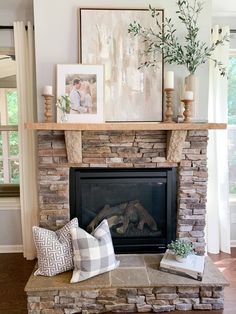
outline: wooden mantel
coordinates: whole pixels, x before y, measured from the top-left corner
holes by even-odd
[[[112,123],[94,123],[96,124],[81,123],[26,123],[25,126],[27,129],[38,130],[53,130],[76,131],[132,131],[130,130],[139,131],[165,130],[172,131],[197,130],[220,129],[226,129],[228,124],[222,123],[175,123],[153,122],[114,122]]]
[[[166,161],[171,162],[180,162],[183,146],[187,135],[187,131],[192,130],[226,129],[228,124],[220,123],[174,123],[152,122],[115,122],[113,123],[101,123],[91,124],[85,123],[81,124],[67,123],[29,123],[25,124],[25,128],[33,130],[45,130],[64,131],[68,160],[70,164],[78,164],[82,162],[82,140],[81,131],[156,131],[161,130],[168,131]]]

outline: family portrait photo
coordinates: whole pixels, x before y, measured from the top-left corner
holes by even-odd
[[[58,99],[66,97],[69,103],[66,113],[67,122],[75,123],[82,122],[90,123],[103,122],[103,91],[104,87],[103,80],[103,65],[86,65],[76,64],[74,65],[57,65],[57,97]],[[61,122],[63,113],[60,107],[57,110],[57,121]]]
[[[96,97],[97,91],[97,79],[95,74],[87,74],[89,75],[81,74],[68,74],[66,78],[66,92],[69,96],[71,104],[70,114],[96,114],[97,110],[97,101]]]

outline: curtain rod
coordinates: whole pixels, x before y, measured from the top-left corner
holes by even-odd
[[[7,29],[12,30],[15,28],[12,26],[0,25],[0,30],[6,30]],[[236,33],[236,29],[230,29],[230,33]],[[219,29],[219,33],[223,32],[222,31],[222,29]],[[26,31],[28,28],[28,26],[25,26]]]
[[[8,26],[0,25],[0,29],[13,29],[13,26]]]
[[[236,29],[230,29],[230,33],[236,33]],[[221,27],[219,30],[219,33],[223,32],[222,31]],[[213,29],[211,29],[211,34],[213,31]]]
[[[13,30],[14,28],[14,27],[10,25],[8,26],[4,25],[0,25],[0,30]],[[28,26],[26,24],[25,29],[28,30]]]

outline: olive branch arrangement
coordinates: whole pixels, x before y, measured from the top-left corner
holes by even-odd
[[[64,94],[66,95],[61,95],[57,100],[56,106],[64,113],[70,113],[71,106],[71,102],[68,94]]]
[[[198,38],[199,28],[197,23],[199,15],[203,8],[203,1],[195,0],[190,4],[191,0],[178,0],[176,3],[178,8],[176,13],[181,21],[184,25],[186,30],[185,41],[184,45],[180,45],[176,30],[171,18],[165,18],[164,23],[160,23],[158,18],[160,14],[157,9],[153,8],[149,5],[150,16],[155,19],[155,29],[151,27],[147,28],[142,27],[137,21],[129,24],[128,32],[134,36],[139,36],[146,45],[146,47],[143,54],[151,58],[143,63],[142,62],[139,68],[144,67],[156,66],[158,62],[157,54],[158,55],[162,54],[164,62],[170,64],[182,65],[186,66],[190,74],[194,74],[196,70],[200,65],[205,63],[209,60],[212,60],[222,76],[226,75],[226,69],[221,62],[212,57],[213,53],[218,46],[223,45],[227,41],[229,41],[229,35],[227,34],[220,39],[209,45]]]

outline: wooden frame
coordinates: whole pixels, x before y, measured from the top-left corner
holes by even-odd
[[[105,65],[105,121],[163,121],[163,60],[160,54],[159,68],[144,68],[138,71],[138,67],[143,58],[144,45],[138,36],[133,37],[128,34],[128,25],[135,20],[139,21],[143,26],[155,26],[155,21],[151,16],[149,11],[145,9],[106,9],[80,8],[78,13],[79,31],[79,61],[86,64],[100,63]],[[160,9],[160,24],[164,19],[164,11]]]

